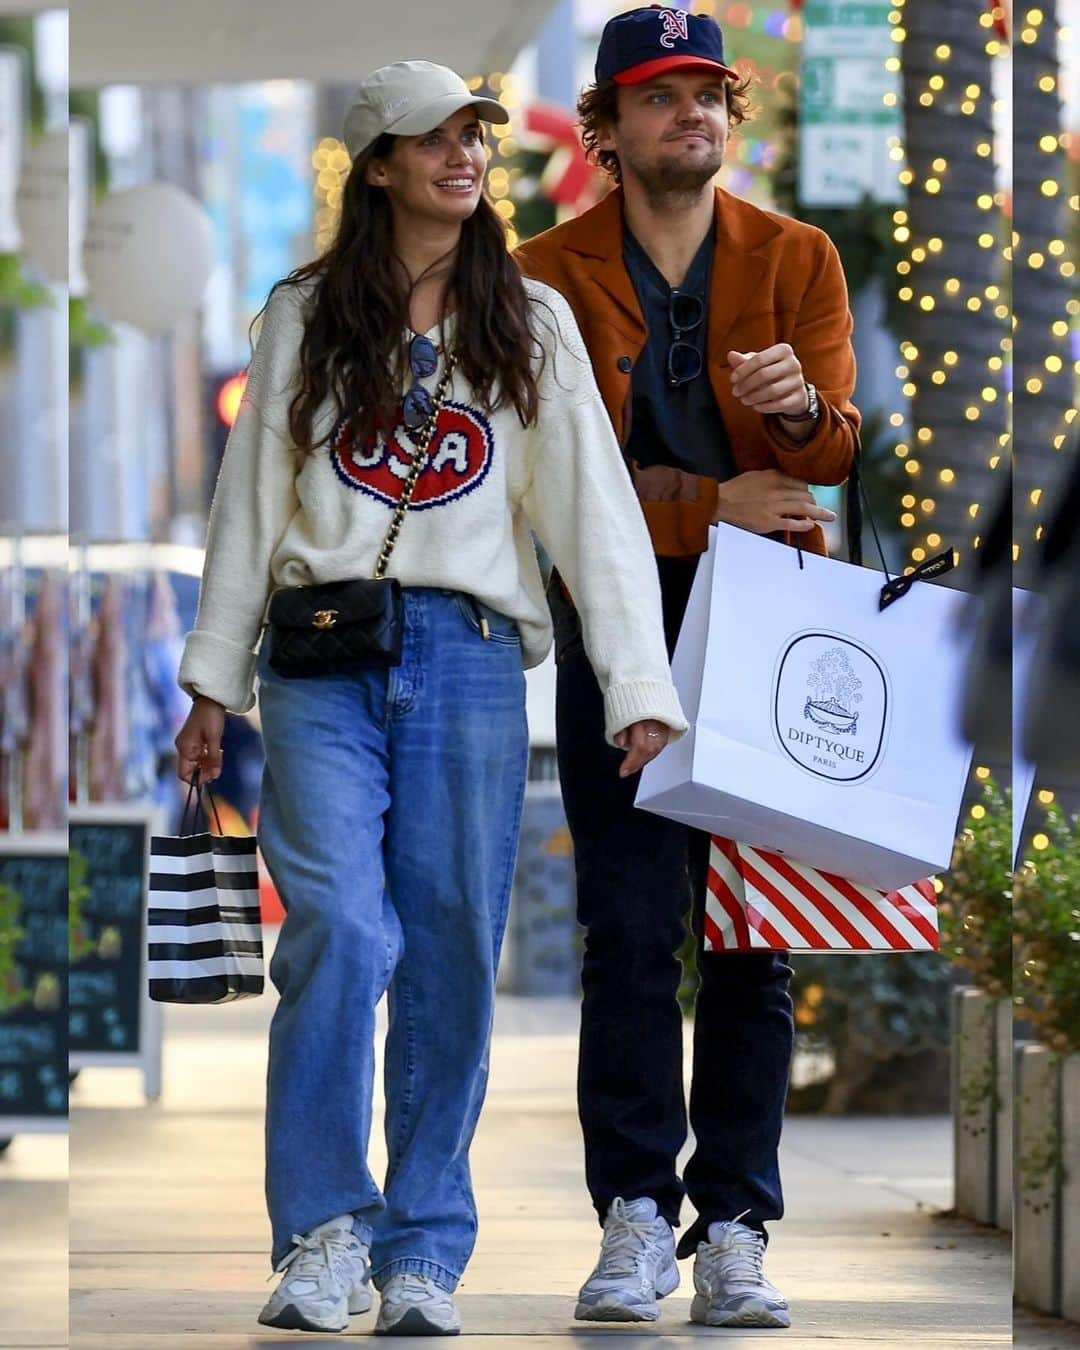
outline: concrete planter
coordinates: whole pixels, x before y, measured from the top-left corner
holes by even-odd
[[[1015,1132],[1016,1146],[1016,1190],[1014,1208],[1014,1261],[1016,1297],[1022,1302],[1051,1315],[1061,1311],[1063,1251],[1062,1238],[1062,1059],[1044,1046],[1028,1044],[1018,1048]]]
[[[1061,1076],[1063,1178],[1061,1201],[1061,1309],[1064,1317],[1080,1324],[1080,1054],[1074,1054],[1063,1060]]]
[[[1013,1007],[1011,1000],[1002,998],[996,1002],[995,1016],[996,1087],[995,1098],[995,1223],[998,1228],[1011,1232],[1013,1216],[1013,1099],[1014,1095],[1013,1074],[1013,1044],[1014,1030]]]
[[[955,1208],[964,1217],[987,1225],[994,1224],[996,1215],[997,1157],[996,1101],[997,1097],[997,1002],[984,992],[971,988],[958,988],[953,993],[953,1037],[952,1092],[954,1131],[954,1164]]]

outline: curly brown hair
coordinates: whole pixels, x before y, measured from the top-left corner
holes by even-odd
[[[330,432],[316,443],[313,438],[314,416],[328,395],[336,401],[339,416],[350,413],[357,442],[392,431],[400,402],[405,355],[402,335],[408,324],[409,277],[395,251],[390,207],[384,191],[367,183],[368,164],[392,156],[397,138],[386,133],[355,160],[344,187],[341,218],[335,238],[322,256],[296,269],[273,287],[313,284],[300,350],[297,388],[288,410],[289,430],[295,447],[309,454],[328,441]],[[523,425],[535,424],[539,406],[536,359],[542,351],[530,326],[530,306],[520,271],[507,249],[505,226],[485,193],[473,215],[464,222],[446,293],[458,311],[455,338],[459,367],[485,412],[512,405]]]
[[[620,87],[613,79],[597,81],[583,90],[576,105],[582,142],[588,158],[613,179],[616,184],[621,184],[622,176],[617,154],[610,150],[602,150],[597,147],[597,139],[605,127],[614,126],[618,121],[618,92]],[[749,95],[752,79],[749,74],[739,79],[726,79],[724,86],[729,125],[733,128],[750,119],[753,110]]]

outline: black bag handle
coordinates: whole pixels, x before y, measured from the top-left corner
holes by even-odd
[[[864,561],[863,546],[864,512],[870,523],[882,568],[888,582],[891,578],[861,474],[861,442],[857,428],[849,422],[855,445],[855,449],[845,492],[845,531],[848,549],[848,562],[861,567]],[[802,550],[796,534],[794,541],[799,557],[799,564],[802,569]]]
[[[861,444],[857,431],[852,427],[855,443],[855,452],[845,492],[845,523],[849,563],[861,566],[863,562],[862,536],[864,523],[862,497],[865,490],[861,477]]]
[[[862,448],[859,432],[850,422],[855,449],[845,496],[846,527],[849,561],[857,565],[862,565],[864,560],[862,541],[864,519],[869,521],[882,570],[887,580],[892,580],[861,473]]]
[[[179,837],[186,837],[185,826],[193,795],[195,793],[196,803],[192,817],[190,834],[195,834],[198,817],[201,810],[208,834],[210,831],[210,820],[203,799],[203,791],[209,801],[218,835],[224,834],[219,815],[217,804],[210,791],[209,786],[200,784],[198,767],[193,773],[179,827]]]
[[[915,581],[936,578],[951,570],[956,565],[952,548],[923,561],[908,574],[892,575],[889,570],[869,499],[861,473],[862,448],[858,430],[850,423],[855,444],[855,449],[845,496],[845,519],[849,562],[861,566],[863,562],[862,538],[864,519],[869,521],[876,549],[886,581],[880,592],[879,609],[884,609],[908,592]]]

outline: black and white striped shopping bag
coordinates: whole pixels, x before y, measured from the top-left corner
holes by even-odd
[[[151,838],[150,857],[148,932],[148,974],[150,999],[175,1003],[220,1003],[263,993],[264,970],[255,836],[233,837],[211,832],[185,834],[184,829],[191,800],[190,790],[178,836],[155,836]],[[194,780],[191,787],[198,793],[198,806],[192,824],[197,822],[203,791]]]

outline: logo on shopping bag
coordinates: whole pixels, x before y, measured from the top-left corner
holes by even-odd
[[[890,701],[886,672],[876,656],[852,639],[835,634],[811,631],[792,638],[778,661],[773,693],[775,733],[784,752],[801,767],[818,776],[838,782],[853,782],[866,778],[878,765],[885,746]]]

